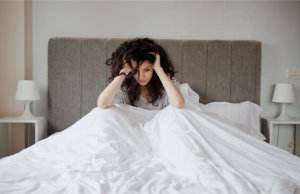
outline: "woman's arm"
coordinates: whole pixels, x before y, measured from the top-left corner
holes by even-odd
[[[153,67],[156,73],[160,79],[165,89],[169,99],[169,103],[178,108],[180,108],[184,106],[185,102],[183,95],[181,93],[170,78],[167,76],[160,64],[160,56],[159,54],[155,54],[156,59]]]
[[[131,70],[131,67],[127,64],[125,64],[125,66],[120,72],[120,73],[124,72],[126,75],[122,74],[118,76],[117,75],[111,83],[102,91],[98,98],[97,103],[98,107],[103,108],[103,109],[112,107],[115,96],[117,93],[120,87],[126,76]]]

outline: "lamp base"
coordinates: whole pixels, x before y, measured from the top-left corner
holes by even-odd
[[[25,108],[24,112],[20,117],[20,118],[25,119],[31,119],[35,118],[34,114],[33,116],[30,110],[30,105],[31,101],[25,101]]]
[[[292,119],[288,116],[286,108],[286,104],[284,103],[282,103],[281,106],[281,112],[277,118],[275,119],[280,120],[289,120]]]

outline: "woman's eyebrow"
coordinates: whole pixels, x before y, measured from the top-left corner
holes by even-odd
[[[151,65],[150,65],[146,67],[145,66],[144,70],[151,67]]]

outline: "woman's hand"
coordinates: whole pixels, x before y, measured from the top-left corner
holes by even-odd
[[[161,69],[160,59],[160,55],[156,53],[152,52],[149,52],[149,54],[151,54],[155,56],[155,61],[153,65],[153,68],[156,72],[160,67]]]
[[[156,72],[160,67],[161,69],[160,59],[160,55],[159,54],[155,54],[155,61],[153,67],[153,68]]]
[[[125,63],[123,69],[119,72],[121,73],[125,73],[127,77],[127,75],[130,74],[128,73],[132,71],[132,70],[131,66],[127,63]]]

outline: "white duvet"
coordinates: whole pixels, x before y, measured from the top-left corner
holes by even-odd
[[[14,155],[0,160],[0,193],[30,193],[53,194],[57,193],[84,194],[98,193],[109,194],[149,194],[153,193],[167,194],[232,193],[300,193],[300,159],[294,155],[251,137],[231,124],[202,111],[199,106],[192,105],[187,103],[182,110],[169,106],[160,111],[145,110],[127,105],[120,104],[108,109],[95,108],[72,126]]]

